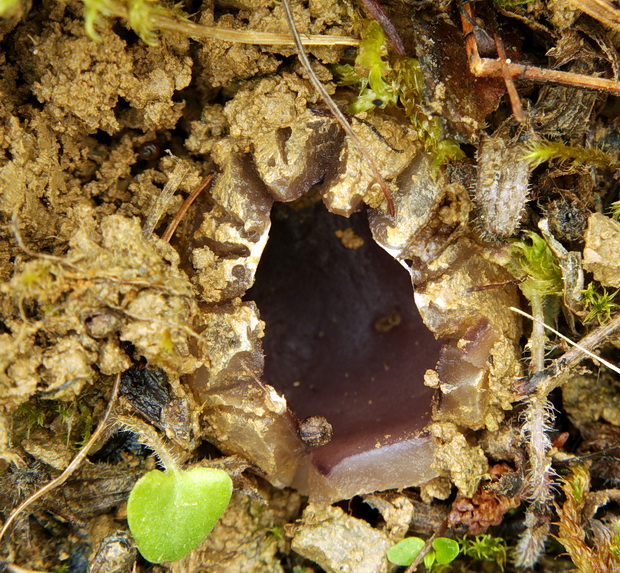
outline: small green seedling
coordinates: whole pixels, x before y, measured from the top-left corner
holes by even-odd
[[[432,548],[424,557],[424,564],[430,570],[436,562],[442,565],[450,563],[457,557],[460,551],[459,545],[455,540],[443,537],[439,537],[432,541]],[[409,566],[417,557],[426,543],[423,539],[416,537],[410,537],[404,539],[389,549],[387,557],[391,563],[402,566]]]
[[[207,468],[194,468],[188,471],[178,470],[170,470],[165,473],[155,469],[143,476],[135,485],[129,497],[127,508],[127,517],[130,529],[140,552],[145,559],[155,563],[178,560],[184,557],[200,544],[211,531],[227,507],[232,494],[232,482],[227,473],[222,470]]]
[[[602,286],[602,294],[597,290],[592,281],[586,289],[582,291],[582,300],[587,313],[583,323],[587,323],[595,319],[601,324],[610,320],[612,314],[618,310],[619,306],[614,300],[620,289],[610,294]]]

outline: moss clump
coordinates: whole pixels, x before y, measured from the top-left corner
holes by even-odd
[[[587,314],[584,319],[584,324],[596,319],[601,324],[608,321],[613,313],[620,307],[614,300],[620,290],[610,293],[604,288],[602,289],[602,293],[597,290],[593,282],[591,282],[586,289],[582,291],[582,300]]]
[[[333,67],[339,85],[348,85],[359,86],[359,95],[350,105],[348,111],[354,115],[377,108],[395,107],[400,104],[405,110],[426,150],[433,157],[433,167],[437,168],[449,160],[462,158],[464,155],[457,142],[443,138],[442,133],[441,118],[427,111],[426,100],[423,91],[423,78],[419,61],[414,58],[389,58],[387,41],[384,32],[376,21],[365,21],[363,25],[363,38],[360,43],[358,55],[353,66],[349,64],[338,64]]]

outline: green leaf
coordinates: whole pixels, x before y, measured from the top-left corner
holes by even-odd
[[[425,545],[425,541],[423,539],[415,537],[410,537],[404,539],[389,549],[387,555],[389,561],[394,564],[404,566],[409,566],[417,556]]]
[[[437,562],[440,564],[447,564],[453,561],[458,555],[460,551],[458,542],[449,538],[439,537],[433,541],[432,545],[435,550]]]
[[[431,570],[436,560],[436,552],[432,549],[424,556],[423,560],[425,567],[429,570]]]
[[[188,471],[173,471],[166,473],[156,470],[147,473],[136,483],[129,497],[127,508],[127,516],[130,529],[140,552],[145,559],[152,562],[174,561],[182,558],[200,544],[211,531],[229,503],[232,492],[232,480],[223,470],[206,468],[195,468]]]

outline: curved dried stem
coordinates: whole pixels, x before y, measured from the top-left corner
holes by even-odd
[[[168,226],[161,238],[166,242],[169,242],[176,229],[189,208],[196,199],[210,184],[215,174],[210,174],[202,180],[200,184],[194,189],[186,199],[181,207]]]
[[[373,159],[361,140],[320,81],[313,70],[302,43],[300,35],[295,25],[290,5],[289,0],[282,0],[282,3],[300,61],[308,74],[311,82],[315,88],[343,129],[353,142],[360,153],[368,163],[387,201],[390,215],[394,215],[394,204],[388,188]]]
[[[108,422],[116,404],[120,386],[121,376],[119,372],[113,385],[109,401],[106,410],[97,427],[86,444],[81,449],[64,471],[57,477],[34,493],[21,503],[18,507],[14,509],[9,517],[0,531],[0,541],[11,525],[22,511],[47,493],[66,482],[68,478],[72,475],[86,457],[91,449],[101,436],[105,429],[109,427]]]

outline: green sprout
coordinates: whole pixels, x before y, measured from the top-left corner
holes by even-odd
[[[532,168],[537,167],[543,163],[553,160],[557,160],[562,164],[569,162],[574,166],[581,164],[592,164],[604,167],[618,167],[618,163],[614,161],[610,155],[601,149],[597,148],[588,148],[581,146],[569,146],[559,142],[542,139],[528,143],[528,152],[523,158],[531,164]]]
[[[526,231],[527,239],[514,242],[512,246],[512,259],[510,265],[512,273],[519,278],[528,277],[520,286],[524,294],[531,302],[533,298],[561,294],[564,288],[561,270],[555,256],[550,249],[543,237],[534,232]]]
[[[71,435],[76,428],[80,428],[80,439],[76,441],[73,445],[78,448],[83,446],[91,436],[94,422],[90,408],[83,402],[74,401],[69,403],[65,402],[58,402],[53,409],[58,414],[61,423],[65,425],[67,429],[66,446],[70,445]]]
[[[501,7],[506,8],[508,8],[515,7],[527,4],[532,2],[535,0],[495,0],[493,1]]]
[[[267,529],[267,533],[274,537],[274,538],[278,540],[282,540],[284,537],[284,530],[280,527],[276,526],[270,527],[272,528]]]
[[[611,203],[610,208],[610,213],[613,219],[618,220],[620,220],[620,200]]]
[[[584,306],[588,313],[584,319],[584,324],[596,319],[601,324],[608,321],[611,317],[612,313],[616,311],[619,307],[618,303],[613,302],[619,291],[618,289],[610,295],[604,287],[602,294],[596,291],[592,281],[586,289],[582,291],[582,299]]]
[[[441,117],[428,112],[424,95],[422,73],[419,61],[413,58],[395,58],[393,66],[388,58],[388,47],[385,35],[379,24],[373,20],[365,23],[358,54],[354,66],[347,64],[332,67],[339,85],[357,85],[360,89],[358,97],[349,107],[349,112],[353,115],[376,108],[394,107],[400,104],[408,115],[426,149],[433,157],[433,167],[437,168],[449,160],[463,158],[464,154],[456,142],[442,138]]]
[[[460,551],[459,545],[455,540],[442,537],[438,537],[432,541],[432,547],[424,557],[423,561],[426,567],[431,570],[435,564],[444,565],[452,562],[458,555]],[[405,566],[411,565],[425,545],[425,541],[417,537],[408,537],[396,544],[388,550],[387,557],[390,562],[396,565]]]
[[[613,523],[614,532],[612,536],[610,546],[610,550],[612,554],[616,559],[620,559],[620,520],[618,520]]]
[[[43,427],[45,422],[45,413],[30,402],[27,402],[20,405],[17,410],[17,415],[26,423],[26,439],[30,439],[30,432],[33,426]]]
[[[484,535],[478,535],[473,538],[466,536],[460,540],[460,547],[463,554],[477,561],[485,561],[495,563],[503,572],[506,564],[508,551],[506,543],[504,539],[500,537],[494,537],[485,533]]]
[[[158,470],[151,471],[138,480],[130,494],[127,505],[127,517],[130,530],[143,557],[149,561],[157,563],[182,559],[201,543],[209,534],[229,504],[232,493],[232,482],[227,473],[219,469],[197,467],[186,471],[170,468],[165,473]]]

